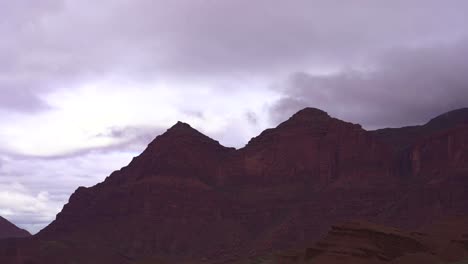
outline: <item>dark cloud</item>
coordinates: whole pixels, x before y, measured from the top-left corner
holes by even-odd
[[[105,147],[98,149],[102,152],[119,150],[124,151],[135,151],[140,152],[157,136],[163,133],[167,128],[158,127],[140,126],[127,126],[125,127],[113,127],[108,130],[104,135],[104,136],[116,139],[118,143]],[[95,149],[91,151],[96,151]],[[103,134],[99,135],[102,136]]]
[[[413,48],[392,50],[378,57],[374,62],[373,66],[366,70],[358,69],[348,69],[336,74],[324,76],[316,76],[303,72],[294,73],[290,78],[282,91],[285,96],[273,106],[271,113],[273,118],[277,121],[284,119],[293,112],[306,106],[311,106],[321,108],[340,118],[360,123],[369,128],[389,126],[398,126],[422,123],[437,115],[450,110],[468,106],[468,61],[464,58],[468,56],[468,41],[464,40],[452,45],[443,45],[427,48]]]
[[[258,117],[254,112],[250,111],[248,111],[245,115],[247,119],[248,122],[252,125],[257,125],[258,123]]]
[[[105,132],[97,135],[97,137],[106,137],[121,140],[130,144],[141,145],[146,145],[150,143],[154,138],[164,132],[165,128],[160,127],[140,126],[127,126],[123,127],[111,127]]]
[[[148,79],[218,79],[236,81],[242,76],[273,78],[278,73],[307,68],[322,69],[355,63],[368,54],[393,46],[423,44],[453,39],[466,32],[466,1],[457,0],[446,2],[432,0],[402,1],[363,1],[358,4],[351,2],[316,0],[278,1],[273,4],[268,0],[248,1],[179,0],[171,1],[154,0],[90,1],[47,0],[36,3],[21,0],[17,1],[3,1],[0,5],[0,33],[3,37],[0,46],[0,89],[11,95],[0,101],[0,107],[31,111],[43,109],[44,104],[40,99],[43,94],[58,89],[72,89],[81,84],[113,76],[144,82]],[[241,84],[237,89],[246,89]]]

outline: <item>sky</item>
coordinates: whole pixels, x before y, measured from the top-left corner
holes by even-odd
[[[241,147],[266,128],[275,126],[302,107],[318,107],[338,118],[363,125],[365,129],[421,124],[446,111],[468,106],[468,2],[464,0],[439,1],[431,0],[364,0],[348,1],[326,0],[102,0],[17,0],[0,2],[0,215],[34,234],[51,222],[77,187],[94,185],[141,153],[149,142],[179,120],[186,122],[226,146]]]

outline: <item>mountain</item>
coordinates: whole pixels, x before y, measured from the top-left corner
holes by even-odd
[[[361,126],[336,119],[319,109],[305,108],[275,128],[267,129],[241,149],[226,148],[185,123],[179,122],[151,142],[143,153],[131,161],[128,166],[114,172],[103,182],[89,188],[79,187],[52,223],[32,239],[12,242],[0,241],[0,260],[4,263],[22,263],[18,260],[35,263],[154,263],[164,260],[174,263],[225,263],[250,257],[260,256],[287,249],[304,247],[324,236],[332,225],[356,219],[403,228],[417,228],[446,217],[468,213],[468,146],[467,110],[450,112],[432,120],[427,125],[393,129],[366,131]],[[2,248],[9,248],[9,258],[2,259]]]
[[[26,237],[31,235],[25,230],[19,228],[4,218],[0,216],[0,239],[5,238],[22,237]]]

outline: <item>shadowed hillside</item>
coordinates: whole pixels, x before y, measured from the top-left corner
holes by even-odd
[[[0,239],[3,238],[23,237],[26,237],[31,235],[25,230],[19,228],[4,218],[0,216]]]

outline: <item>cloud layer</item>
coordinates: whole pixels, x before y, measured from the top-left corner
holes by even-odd
[[[247,1],[176,0],[172,1],[126,0],[97,2],[86,0],[82,1],[48,0],[33,4],[25,0],[1,3],[0,33],[7,38],[0,46],[1,70],[0,87],[6,92],[0,103],[0,107],[26,111],[40,110],[46,105],[40,99],[53,89],[68,89],[77,85],[115,75],[140,81],[151,79],[161,80],[186,79],[193,81],[203,79],[209,82],[243,77],[272,79],[271,74],[310,69],[319,72],[358,62],[371,53],[377,53],[381,50],[403,45],[423,45],[452,40],[466,33],[466,1],[455,0],[448,3],[432,0],[405,1],[401,0],[388,2],[365,0],[359,4],[339,1],[280,1],[273,4],[267,0]],[[244,86],[239,83],[235,89]]]
[[[310,105],[327,110],[332,114],[341,118],[363,124],[367,128],[379,128],[387,126],[395,127],[425,122],[438,115],[451,110],[468,106],[468,79],[467,72],[468,41],[464,40],[452,45],[442,45],[425,48],[412,48],[393,50],[383,54],[374,60],[374,65],[368,69],[350,68],[325,76],[319,76],[305,72],[294,73],[281,87],[284,97],[276,103],[272,110],[273,119],[282,120],[301,108]]]

